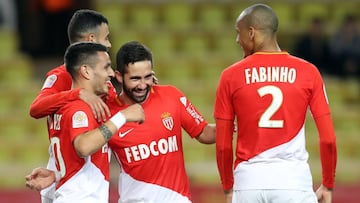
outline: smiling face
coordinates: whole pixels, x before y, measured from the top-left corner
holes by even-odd
[[[113,78],[114,76],[114,72],[112,68],[111,67],[111,62],[109,56],[107,52],[98,52],[98,61],[94,66],[94,67],[88,69],[91,73],[91,78],[92,76],[91,82],[94,93],[98,95],[103,95],[108,93],[108,87],[107,82],[109,82],[112,76]]]
[[[133,102],[140,103],[144,102],[148,96],[150,90],[153,85],[153,80],[152,65],[151,61],[147,60],[143,60],[145,61],[140,61],[133,63],[128,64],[126,70],[125,74],[122,77],[123,90],[125,94],[124,96],[130,98]]]

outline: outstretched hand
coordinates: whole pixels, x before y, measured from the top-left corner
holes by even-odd
[[[45,168],[39,167],[40,168],[35,168],[30,174],[25,177],[26,183],[26,187],[27,187],[33,190],[41,191],[41,190],[46,188],[56,181],[55,171],[49,170]]]

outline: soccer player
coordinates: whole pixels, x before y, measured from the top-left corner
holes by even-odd
[[[317,68],[312,64],[281,50],[277,42],[276,35],[278,28],[278,17],[269,6],[262,4],[254,4],[243,11],[236,20],[237,42],[243,49],[245,58],[225,69],[221,74],[216,93],[214,116],[216,121],[216,151],[218,168],[227,203],[261,202],[292,203],[302,202],[313,203],[319,202],[330,203],[332,198],[332,190],[334,186],[335,171],[337,158],[335,134],[323,80]],[[312,178],[308,163],[308,153],[305,148],[305,130],[304,125],[308,106],[316,123],[319,135],[323,182],[314,194]],[[237,123],[237,137],[235,161],[233,163],[233,130],[235,118]]]
[[[96,95],[84,89],[76,88],[72,88],[72,80],[70,75],[63,64],[53,69],[47,73],[47,77],[41,90],[30,106],[30,115],[35,118],[41,118],[52,114],[68,102],[76,100],[79,98],[85,101],[92,109],[96,118],[100,121],[101,120],[105,121],[110,114],[110,111],[104,101]],[[108,20],[100,13],[92,10],[82,9],[75,12],[69,22],[67,31],[70,44],[77,42],[85,41],[94,42],[102,44],[108,48],[110,48]],[[53,196],[55,186],[54,185],[41,191],[42,203],[51,203]],[[47,166],[50,169],[55,170],[53,155],[50,147],[49,150],[49,160]],[[114,90],[113,88],[109,90],[109,94],[114,94]]]
[[[141,125],[134,123],[126,123],[108,143],[118,161],[121,167],[121,172],[118,179],[119,197],[120,195],[119,203],[141,202],[148,203],[154,202],[159,203],[167,203],[171,202],[182,203],[187,203],[191,202],[191,198],[189,188],[189,181],[185,170],[182,143],[182,128],[193,138],[195,138],[201,143],[210,144],[215,142],[215,126],[208,123],[183,93],[173,86],[167,85],[154,85],[152,72],[153,66],[153,61],[152,54],[148,48],[138,42],[127,42],[117,51],[117,69],[115,73],[117,79],[122,85],[123,93],[117,98],[117,102],[109,104],[110,110],[115,112],[135,103],[140,103],[143,107],[146,119]]]
[[[185,170],[182,143],[182,128],[193,138],[196,138],[200,143],[211,144],[215,142],[215,126],[208,123],[182,92],[173,86],[167,85],[155,85],[152,72],[153,64],[152,54],[148,48],[137,42],[127,42],[117,51],[117,69],[115,73],[117,79],[122,85],[123,93],[117,96],[109,105],[110,110],[114,113],[137,103],[142,105],[146,119],[141,125],[134,123],[127,123],[114,135],[108,143],[119,163],[121,170],[119,177],[119,203],[141,202],[146,203],[167,203],[171,202],[182,203],[191,203],[189,181]],[[30,187],[41,190],[48,177],[51,182],[55,180],[50,171],[42,169],[36,169],[39,175]]]
[[[59,173],[59,181],[56,185],[54,203],[59,202],[99,202],[107,203],[109,200],[109,156],[107,142],[118,129],[126,122],[143,122],[144,118],[143,110],[139,104],[135,104],[121,111],[117,112],[106,122],[97,122],[89,105],[80,99],[78,99],[64,105],[55,113],[49,116],[49,120],[50,141],[55,160],[57,170]],[[114,74],[106,47],[100,44],[88,42],[83,42],[70,45],[65,54],[65,65],[72,78],[74,88],[81,88],[100,96],[108,94],[108,83]],[[27,180],[31,181],[31,177]]]

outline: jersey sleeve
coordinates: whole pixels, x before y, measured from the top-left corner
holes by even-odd
[[[317,76],[314,84],[313,95],[310,104],[310,108],[318,130],[320,145],[320,155],[322,167],[322,184],[326,187],[330,189],[334,187],[336,166],[337,162],[337,152],[335,131],[333,125],[329,106],[326,94],[325,86],[319,72],[314,76]]]
[[[44,117],[53,113],[65,104],[70,101],[76,100],[79,96],[80,89],[75,89],[71,90],[72,81],[70,75],[66,72],[59,72],[52,74],[48,75],[41,90],[36,97],[32,103],[30,107],[30,115],[34,118],[40,118]]]
[[[181,114],[181,124],[182,126],[189,135],[193,138],[194,138],[200,135],[203,130],[204,127],[208,124],[207,122],[197,109],[188,99],[183,93],[176,89],[176,91],[174,91],[174,97],[180,99],[178,100]]]
[[[218,86],[216,92],[215,102],[214,117],[217,118],[229,120],[234,120],[235,115],[232,103],[232,99],[230,93],[231,89],[229,84],[227,75],[227,71],[226,70],[221,74]]]
[[[233,144],[232,146],[233,135],[234,123],[228,120],[218,119],[216,119],[216,157],[218,169],[222,185],[224,190],[228,190],[232,189],[234,181],[233,178]]]
[[[85,103],[80,103],[81,105],[75,105],[71,106],[69,112],[70,112],[69,116],[71,117],[67,118],[70,120],[70,126],[69,126],[72,130],[68,132],[70,132],[69,136],[71,137],[71,141],[73,142],[75,138],[79,135],[91,130],[95,130],[96,126],[95,124],[97,123],[92,114],[92,112],[88,105],[83,105]]]

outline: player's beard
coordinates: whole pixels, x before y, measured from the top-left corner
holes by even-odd
[[[148,84],[145,89],[146,91],[146,93],[142,96],[137,96],[132,92],[135,92],[139,90],[142,91],[141,89],[137,88],[136,87],[131,89],[127,87],[125,82],[123,82],[122,87],[123,90],[126,95],[132,100],[137,103],[141,103],[145,101],[148,95],[151,88],[150,84],[149,86]]]

